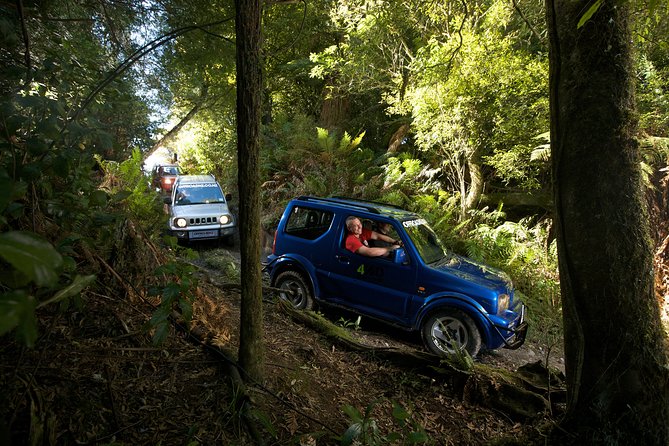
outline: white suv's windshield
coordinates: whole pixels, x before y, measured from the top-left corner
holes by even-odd
[[[446,251],[438,237],[423,218],[414,220],[403,221],[402,224],[424,262],[430,264],[438,261],[446,256]]]
[[[215,183],[205,183],[201,184],[193,184],[181,186],[176,190],[175,197],[175,205],[192,205],[199,204],[224,203],[225,199],[219,186]]]

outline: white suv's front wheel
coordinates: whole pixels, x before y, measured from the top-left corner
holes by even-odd
[[[453,354],[458,350],[466,350],[473,358],[479,353],[482,343],[481,335],[473,320],[466,314],[459,310],[453,309],[451,310],[440,310],[432,314],[425,322],[422,328],[422,338],[427,349],[433,353],[442,356]]]

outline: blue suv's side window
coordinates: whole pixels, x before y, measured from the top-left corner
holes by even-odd
[[[314,240],[324,234],[330,227],[333,217],[333,213],[328,211],[300,206],[295,206],[291,212],[287,222],[285,232],[291,235],[310,240]]]

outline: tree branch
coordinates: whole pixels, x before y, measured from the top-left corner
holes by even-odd
[[[200,110],[202,108],[208,97],[208,84],[204,84],[201,89],[199,99],[192,108],[179,122],[154,144],[152,148],[142,157],[145,160],[154,153],[157,149],[173,139],[178,133]]]
[[[24,57],[27,71],[26,76],[25,88],[28,89],[29,86],[32,79],[32,75],[31,74],[32,68],[30,52],[30,41],[25,20],[25,18],[22,0],[16,0],[16,5],[21,25],[22,33],[23,38],[25,47],[25,53]]]
[[[532,33],[540,42],[545,43],[543,38],[541,36],[536,30],[526,17],[518,5],[516,1],[517,0],[512,0],[512,1],[514,8],[518,13],[522,19],[526,24],[529,28]]]

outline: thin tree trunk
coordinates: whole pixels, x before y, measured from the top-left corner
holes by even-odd
[[[392,155],[399,153],[402,144],[409,132],[410,128],[410,124],[405,123],[400,126],[391,137],[388,146],[387,150],[387,154]]]
[[[151,156],[158,149],[174,139],[179,132],[200,110],[204,104],[208,96],[208,85],[204,84],[201,89],[199,100],[187,114],[171,129],[159,140],[157,141],[149,151],[145,153],[143,159],[145,160]]]
[[[589,0],[568,1],[546,0],[551,46],[550,61],[551,137],[556,225],[563,307],[568,398],[568,415],[562,425],[562,442],[572,444],[620,444],[667,445],[669,441],[669,384],[665,343],[653,287],[652,253],[647,214],[642,188],[636,135],[635,104],[629,28],[629,2],[605,1],[583,28],[577,29],[577,23],[593,3]]]
[[[483,176],[481,166],[481,149],[476,149],[467,159],[467,164],[470,180],[470,184],[465,198],[464,205],[465,213],[477,206],[483,192],[484,186]]]
[[[240,219],[239,224],[241,263],[241,294],[239,363],[250,379],[261,380],[263,376],[264,355],[262,337],[263,316],[262,301],[262,279],[260,265],[260,244],[258,235],[260,230],[259,137],[262,83],[260,53],[261,11],[260,0],[235,0],[236,13],[237,79],[237,124],[238,146],[238,181],[240,200]]]

